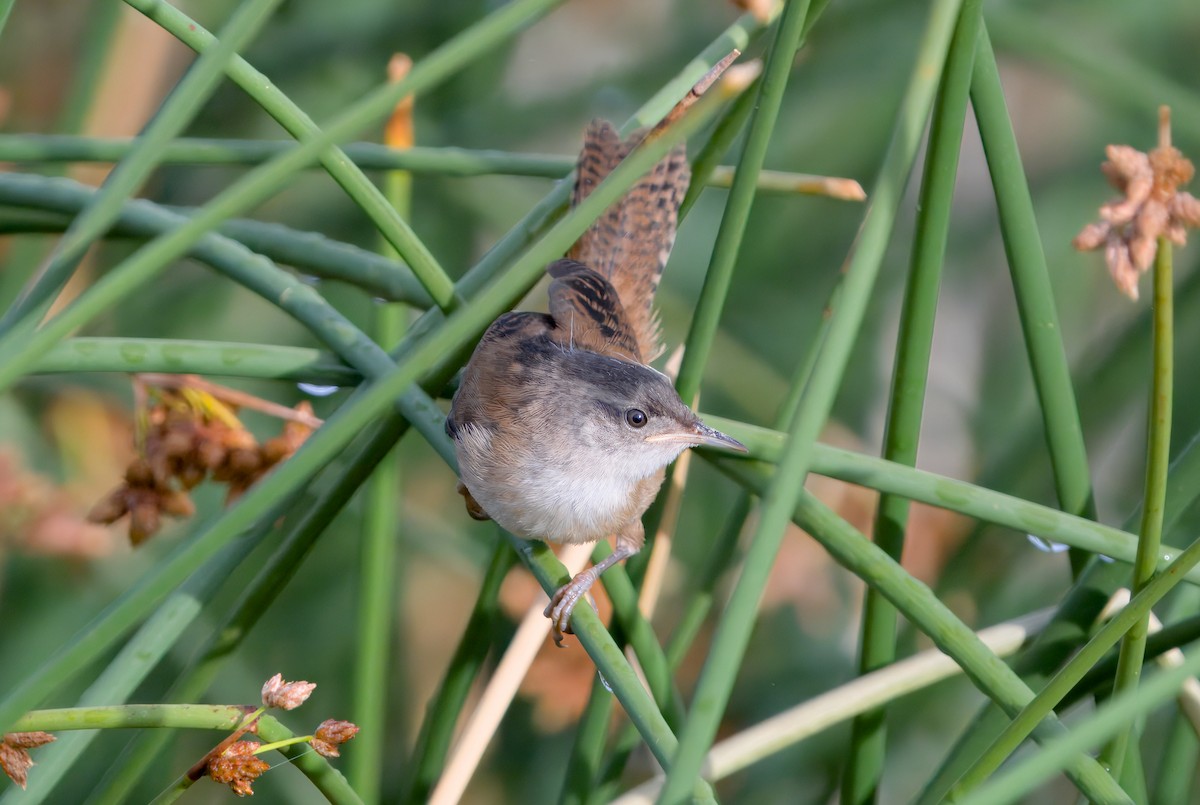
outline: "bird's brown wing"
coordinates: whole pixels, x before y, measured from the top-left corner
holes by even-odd
[[[642,362],[638,340],[617,292],[609,281],[589,267],[570,259],[562,259],[550,265],[547,271],[553,279],[548,289],[550,313],[556,325],[551,337],[559,344],[569,349],[580,348],[626,360]]]
[[[525,342],[546,336],[555,330],[555,321],[546,314],[527,312],[509,312],[498,317],[484,334],[463,371],[459,391],[455,394],[445,426],[448,435],[457,440],[460,427],[471,426],[496,430],[496,423],[508,412],[520,407],[523,400],[514,398],[529,392],[528,384],[514,383],[512,374],[519,361],[521,347]]]
[[[661,352],[658,320],[653,305],[660,278],[674,243],[679,207],[690,180],[690,169],[686,158],[685,147],[681,145],[669,153],[618,202],[596,221],[570,251],[569,256],[589,266],[611,283],[624,309],[627,324],[635,336],[640,354],[647,362]],[[643,130],[622,143],[614,128],[606,121],[594,121],[587,130],[578,163],[573,206],[577,206],[646,135]]]
[[[532,400],[538,385],[520,381],[523,368],[522,354],[530,343],[546,342],[555,329],[555,320],[546,314],[527,312],[509,312],[498,317],[486,331],[464,369],[460,384],[445,421],[445,430],[452,439],[459,442],[476,431],[486,432],[492,441],[492,454],[500,458],[521,447],[520,431],[501,427],[501,422],[511,422]],[[459,482],[459,493],[463,495],[468,513],[475,519],[490,519],[488,514],[464,484]]]

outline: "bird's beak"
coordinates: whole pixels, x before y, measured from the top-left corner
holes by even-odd
[[[657,434],[647,437],[644,441],[652,443],[674,443],[692,446],[702,445],[726,448],[739,452],[748,452],[747,448],[735,439],[700,422],[696,422],[689,429],[677,432]]]

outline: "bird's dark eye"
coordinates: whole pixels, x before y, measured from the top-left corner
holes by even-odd
[[[648,418],[645,412],[639,409],[634,408],[628,410],[625,415],[625,419],[629,425],[635,428],[641,428],[647,423]]]

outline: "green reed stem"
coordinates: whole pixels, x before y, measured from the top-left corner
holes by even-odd
[[[685,798],[690,782],[699,772],[703,757],[712,741],[749,638],[750,628],[761,592],[811,460],[813,443],[827,418],[866,307],[933,98],[960,5],[956,0],[941,0],[934,5],[918,59],[878,181],[870,195],[872,202],[857,247],[848,267],[844,295],[830,325],[830,333],[782,455],[778,472],[764,499],[762,513],[745,564],[716,633],[695,694],[690,717],[680,737],[680,748],[659,800],[671,804]],[[804,4],[789,4],[781,22],[779,44],[774,54],[793,53],[802,27],[785,15]]]
[[[638,594],[627,572],[614,574],[610,577],[607,570],[604,575],[605,590],[613,605],[614,618],[620,625],[623,637],[633,649],[638,659],[651,695],[669,725],[676,728],[682,722],[684,714],[682,698],[678,690],[674,687],[670,668],[662,646],[658,641],[650,624],[642,615],[638,605]],[[592,556],[593,562],[601,561],[613,552],[611,547],[605,540],[597,544]]]
[[[361,552],[357,655],[351,720],[360,727],[355,753],[351,757],[348,775],[357,792],[368,802],[379,802],[385,768],[385,748],[389,718],[398,708],[389,709],[387,694],[399,669],[388,674],[395,626],[393,614],[398,597],[397,568],[401,514],[401,475],[398,457],[394,454],[379,465],[367,483]],[[403,338],[408,313],[399,305],[379,304],[372,311],[372,339],[385,350],[392,348]],[[411,175],[402,171],[391,171],[385,176],[385,195],[401,218],[409,219],[411,207]],[[384,242],[380,251],[387,252],[391,248]]]
[[[307,146],[318,143],[294,170],[299,170],[317,159],[352,200],[365,212],[388,242],[401,254],[434,301],[442,310],[450,310],[462,300],[456,298],[453,283],[439,263],[379,190],[334,144],[351,136],[377,118],[387,113],[405,93],[398,88],[408,84],[413,93],[422,88],[416,74],[424,68],[436,73],[439,67],[454,72],[472,62],[475,57],[507,37],[537,20],[562,0],[523,2],[515,1],[504,7],[431,53],[415,68],[409,80],[381,86],[324,131],[267,78],[242,59],[233,60],[228,69],[230,79],[247,93],[291,135]],[[194,50],[202,54],[213,45],[212,36],[182,12],[160,0],[124,0]],[[346,123],[337,135],[330,135],[328,129]],[[362,113],[355,118],[355,108]]]
[[[417,147],[399,152],[377,143],[357,142],[342,146],[343,153],[359,170],[396,171],[459,177],[503,175],[561,180],[575,168],[575,157],[519,153],[451,147]],[[37,163],[116,162],[131,150],[134,141],[127,138],[109,138],[54,134],[0,134],[0,162]],[[172,140],[159,164],[188,165],[257,166],[295,147],[292,141],[189,138]],[[828,196],[827,177],[794,172],[761,171],[757,184],[758,192]],[[718,165],[723,149],[692,176],[698,192],[702,187],[729,188],[736,170],[733,166]],[[832,195],[841,200],[862,200],[843,195]],[[752,93],[750,99],[740,103],[753,105]]]
[[[274,750],[283,755],[303,773],[328,802],[338,805],[363,805],[363,801],[337,769],[333,767],[327,759],[312,750],[308,742],[300,739],[270,715],[264,714],[259,717],[256,723],[256,733],[264,745],[272,744]],[[183,776],[152,800],[152,805],[162,805],[178,800],[194,782],[190,777]]]
[[[302,743],[295,745],[282,747],[276,750],[301,771],[327,801],[335,805],[363,805],[364,801],[351,786],[344,776],[329,760],[312,750],[308,744]],[[259,720],[257,728],[258,737],[265,743],[276,743],[286,741],[294,737],[293,733],[270,715],[262,715]]]
[[[13,731],[39,731],[55,732],[81,730],[119,729],[193,729],[232,730],[242,722],[248,711],[246,706],[232,705],[171,704],[126,704],[128,705],[86,706],[30,711],[13,725]]]
[[[1127,690],[1098,709],[1096,713],[1077,724],[1075,728],[1043,746],[1040,751],[982,786],[962,801],[962,805],[994,805],[1020,801],[1024,796],[1063,768],[1067,760],[1079,752],[1091,749],[1106,738],[1115,734],[1176,695],[1186,679],[1200,672],[1200,650],[1194,649],[1187,654],[1183,665],[1161,672],[1138,688]]]
[[[1095,619],[1103,605],[1118,586],[1128,583],[1129,569],[1124,565],[1093,560],[1067,594],[1050,624],[1016,660],[1013,666],[1032,689],[1040,690],[1073,652],[1091,636]],[[1009,723],[1009,719],[995,707],[985,705],[942,762],[937,772],[925,785],[916,802],[921,805],[941,802],[946,791],[981,754]],[[1164,530],[1170,543],[1182,515],[1194,501],[1200,488],[1200,451],[1194,438],[1180,453],[1170,468]],[[1084,361],[1084,365],[1106,366],[1116,373],[1122,373],[1121,359],[1113,360],[1111,351],[1106,350],[1092,356],[1096,361]],[[1140,353],[1150,350],[1150,318],[1139,316],[1147,336]],[[1138,329],[1130,328],[1121,334],[1119,354],[1126,352],[1125,340],[1136,336]],[[1086,393],[1088,388],[1096,389],[1095,383],[1080,383],[1081,397],[1093,400],[1102,395]],[[1122,530],[1131,531],[1139,516],[1136,510],[1122,525]],[[1181,289],[1200,289],[1200,282],[1185,283]],[[983,477],[1003,477],[986,471]],[[1193,570],[1191,581],[1200,578]]]
[[[277,262],[289,264],[312,276],[352,283],[373,295],[426,308],[432,306],[432,301],[408,268],[399,262],[348,244],[332,240],[318,233],[300,231],[281,225],[245,220],[231,220],[221,225],[219,233],[209,232],[189,250],[188,255],[202,262],[217,266],[231,254],[230,239],[249,250]],[[62,225],[50,231],[60,231],[71,218],[88,205],[96,193],[94,189],[70,180],[12,173],[0,175],[0,203],[63,213]],[[196,210],[169,208],[144,200],[125,202],[107,237],[123,236],[149,240],[184,224]]]
[[[801,45],[805,19],[810,5],[809,0],[796,0],[785,5],[777,33],[760,80],[753,115],[750,122],[745,146],[739,160],[700,295],[687,335],[683,359],[676,383],[681,398],[687,401],[694,400],[699,391],[701,376],[708,359],[732,278],[738,254],[754,198],[758,175],[762,168],[796,52]]]
[[[1012,716],[1035,696],[1012,670],[983,644],[972,630],[955,617],[928,587],[905,572],[897,562],[868,540],[852,526],[809,493],[804,491],[793,514],[794,522],[820,542],[837,562],[883,593],[911,623],[932,639],[935,645],[959,664],[975,686]],[[1071,762],[1068,774],[1084,793],[1100,802],[1125,802],[1120,789],[1095,760],[1080,755]],[[768,489],[774,482],[765,469],[743,461],[740,466],[725,468],[753,491]],[[1051,713],[1034,734],[1040,740],[1046,740],[1064,732],[1066,728]]]
[[[362,379],[362,375],[329,352],[308,348],[258,344],[176,339],[101,337],[77,337],[58,343],[31,368],[31,373],[119,372],[124,373],[150,372],[285,380],[332,385],[357,385]]]
[[[129,198],[156,167],[167,144],[187,126],[223,78],[226,65],[235,54],[250,41],[273,12],[280,0],[248,0],[234,11],[214,47],[200,57],[172,92],[141,134],[133,151],[115,167],[85,210],[72,222],[62,240],[57,244],[48,261],[0,320],[0,333],[8,337],[15,328],[32,329],[50,307],[54,297],[65,284],[89,247],[116,219],[122,203]]]
[[[908,280],[903,299],[883,449],[884,459],[911,466],[916,464],[943,262],[945,253],[980,15],[981,0],[965,0],[954,32],[933,113]],[[880,708],[864,713],[853,720],[849,758],[843,772],[841,798],[844,803],[865,804],[876,800],[887,754],[885,710]],[[896,658],[896,609],[875,589],[865,592],[858,673],[866,674],[890,664]],[[903,553],[910,502],[906,498],[885,494],[879,498],[873,532],[875,543],[897,561]]]
[[[1118,652],[1110,651],[1104,658],[1089,669],[1075,686],[1063,698],[1055,710],[1065,710],[1087,699],[1110,691],[1119,659]],[[1147,641],[1146,660],[1157,659],[1170,650],[1182,647],[1200,638],[1200,614],[1167,624],[1162,629],[1149,636]],[[1199,592],[1194,588],[1176,586],[1176,594],[1186,591]]]
[[[1132,590],[1136,594],[1145,587],[1155,572],[1159,560],[1169,464],[1173,387],[1173,352],[1174,348],[1172,247],[1166,238],[1160,238],[1153,274],[1153,345],[1151,397],[1149,405],[1145,489],[1137,552],[1133,567]],[[1148,629],[1149,609],[1144,616],[1133,624],[1122,641],[1113,695],[1137,686],[1141,673]],[[1130,735],[1128,728],[1117,733],[1101,754],[1101,759],[1112,767],[1115,775],[1120,773]]]
[[[646,743],[648,748],[661,765],[667,767],[679,743],[662,714],[655,705],[635,672],[625,659],[623,652],[591,607],[580,607],[572,616],[572,629],[607,681]],[[506,538],[546,592],[550,593],[569,581],[571,576],[544,543],[524,540],[505,532]],[[711,789],[705,781],[694,777],[688,781],[687,795],[706,801],[711,800]]]
[[[1050,279],[1032,201],[1006,105],[995,57],[985,26],[980,29],[971,88],[971,98],[992,181],[1019,314],[1044,425],[1059,503],[1062,510],[1094,519],[1096,515],[1086,451]],[[1072,566],[1075,576],[1082,570],[1083,555],[1072,553]]]
[[[707,185],[707,181],[744,127],[758,103],[761,91],[761,78],[728,108],[715,124],[711,135],[692,161],[692,179],[680,204],[679,215],[680,220],[684,219]],[[736,179],[737,172],[735,168],[731,178]]]
[[[695,578],[694,587],[684,603],[682,615],[666,646],[667,661],[673,673],[677,670],[716,602],[716,588],[721,576],[734,566],[739,539],[755,500],[749,491],[742,490],[731,507],[726,522],[718,534],[703,566]],[[811,379],[813,369],[828,332],[830,317],[822,317],[816,336],[807,344],[803,357],[796,366],[786,395],[778,409],[776,424],[779,428],[788,429],[796,419],[801,399]],[[630,755],[637,745],[638,736],[635,730],[627,729],[619,737],[599,783],[585,800],[590,803],[606,802],[611,799]],[[832,292],[827,304],[827,310],[833,309],[841,295],[840,281]],[[820,13],[810,9],[810,21],[813,13]],[[812,25],[806,21],[806,29]]]
[[[567,763],[559,805],[584,805],[588,800],[589,795],[597,789],[597,783],[603,763],[604,749],[609,735],[614,699],[598,676],[593,680],[588,702],[577,728],[571,755]],[[631,744],[635,745],[638,739],[636,730],[630,729],[633,734]]]
[[[72,65],[69,91],[57,114],[53,129],[64,134],[75,134],[83,130],[89,112],[97,99],[99,88],[106,74],[104,66],[114,46],[123,8],[119,2],[89,3],[81,28],[87,34]],[[4,271],[0,273],[0,308],[7,309],[42,262],[47,252],[47,245],[32,239],[22,239],[15,242],[6,254]],[[65,171],[65,166],[59,165],[42,170],[44,174],[59,175]],[[65,231],[70,222],[66,220],[57,231]]]
[[[1152,805],[1187,805],[1194,797],[1189,798],[1195,781],[1194,770],[1200,757],[1200,738],[1183,709],[1177,706],[1162,749],[1159,755],[1159,766],[1151,801]],[[1200,590],[1193,587],[1180,587],[1171,601],[1167,620],[1173,623],[1151,637],[1147,647],[1148,659],[1154,642],[1159,636],[1173,628],[1177,620],[1200,622]]]
[[[286,154],[250,172],[198,211],[186,224],[153,241],[112,270],[81,297],[29,337],[16,337],[11,333],[0,338],[0,390],[11,384],[33,361],[74,328],[87,322],[100,311],[131,293],[164,269],[169,261],[180,256],[217,225],[267,199],[297,171],[315,159],[332,144],[387,113],[402,96],[422,92],[450,77],[469,63],[533,23],[561,0],[516,0],[448,41],[414,66],[406,80],[383,85],[347,110],[324,130],[314,134]]]
[[[361,727],[356,745],[354,754],[349,758],[348,776],[355,788],[366,801],[378,801],[385,767],[384,752],[392,709],[388,705],[388,692],[393,681],[389,672],[393,641],[393,613],[396,608],[396,564],[399,545],[399,521],[400,469],[397,456],[393,454],[380,463],[367,484],[361,549],[359,602],[357,624],[357,653],[350,720]]]
[[[961,513],[973,518],[1034,535],[1123,561],[1132,563],[1136,553],[1136,537],[1124,531],[1019,498],[925,471],[890,463],[885,460],[818,443],[814,448],[812,472],[883,492],[899,495],[934,506]],[[752,442],[765,449],[751,448],[753,457],[773,462],[779,460],[783,435],[705,413],[705,421],[750,446]],[[724,471],[736,470],[745,460],[701,451],[702,455]],[[1163,569],[1180,551],[1164,547],[1158,567]],[[1191,572],[1185,579],[1191,583],[1200,585],[1200,572]]]

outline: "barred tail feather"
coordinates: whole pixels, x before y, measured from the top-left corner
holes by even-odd
[[[660,278],[674,243],[679,207],[690,180],[690,171],[684,146],[680,145],[666,156],[622,198],[598,218],[567,255],[606,277],[616,290],[642,356],[648,362],[662,352],[657,315],[653,304]],[[645,136],[645,131],[637,132],[623,143],[613,126],[605,121],[594,121],[587,130],[579,159],[572,205],[577,206]]]

